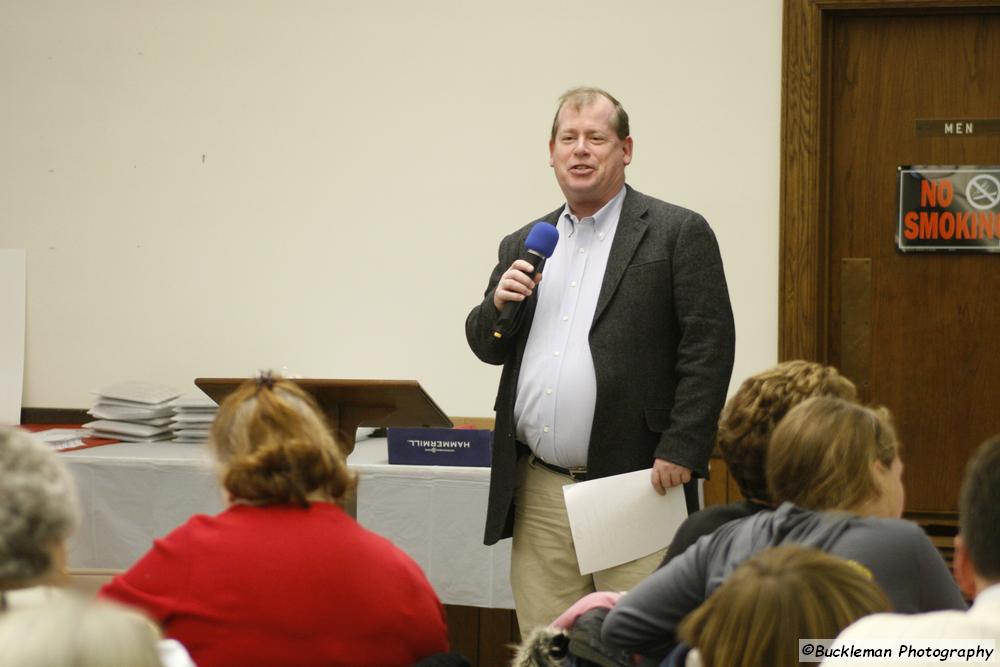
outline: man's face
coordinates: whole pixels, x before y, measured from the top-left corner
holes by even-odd
[[[601,96],[597,101],[577,111],[566,105],[560,110],[555,139],[550,141],[550,164],[554,169],[557,180],[573,213],[579,217],[591,216],[618,193],[625,181],[624,168],[630,163],[632,155],[632,138],[619,139],[612,123],[614,108],[611,102]]]

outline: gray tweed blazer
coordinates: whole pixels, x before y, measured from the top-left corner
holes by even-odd
[[[717,240],[704,218],[695,212],[646,196],[628,186],[589,336],[597,383],[597,399],[588,454],[588,473],[591,479],[652,467],[654,458],[662,458],[691,469],[699,476],[707,476],[708,461],[733,367],[735,327]],[[500,244],[498,262],[491,275],[482,302],[472,309],[466,320],[466,336],[471,349],[483,362],[504,366],[494,407],[496,413],[489,501],[484,540],[488,545],[512,534],[517,457],[521,455],[515,443],[514,408],[518,375],[535,305],[535,294],[527,300],[516,322],[513,334],[498,342],[491,334],[498,315],[491,298],[501,275],[521,253],[532,222],[504,238]],[[555,225],[562,207],[541,218]]]

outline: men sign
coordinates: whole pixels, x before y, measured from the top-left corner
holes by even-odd
[[[902,166],[898,168],[899,190],[899,209],[896,239],[898,248],[903,252],[926,251],[955,251],[1000,252],[1000,166],[963,166]]]

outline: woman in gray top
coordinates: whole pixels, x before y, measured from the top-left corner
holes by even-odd
[[[873,410],[837,398],[811,398],[790,411],[777,427],[770,442],[766,464],[768,482],[773,500],[781,504],[777,509],[726,524],[712,534],[705,536],[622,598],[604,621],[602,636],[606,643],[650,657],[662,657],[675,642],[676,627],[687,614],[697,608],[741,562],[765,548],[788,542],[810,546],[853,561],[867,569],[899,613],[912,613],[943,609],[966,609],[965,603],[941,556],[917,524],[901,520],[904,496],[897,439],[887,410]]]
[[[793,407],[813,396],[831,396],[853,401],[856,397],[856,389],[853,383],[832,367],[804,360],[791,360],[747,378],[726,404],[720,417],[716,444],[726,463],[731,477],[738,485],[744,500],[724,505],[712,505],[692,514],[678,528],[659,567],[664,566],[689,548],[701,537],[713,532],[725,524],[776,507],[771,498],[766,479],[765,462],[772,433],[780,421]]]

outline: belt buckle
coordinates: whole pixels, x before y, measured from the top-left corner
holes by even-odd
[[[579,481],[585,481],[586,477],[587,469],[583,467],[577,467],[573,468],[567,468],[566,470],[567,474],[574,482]]]

